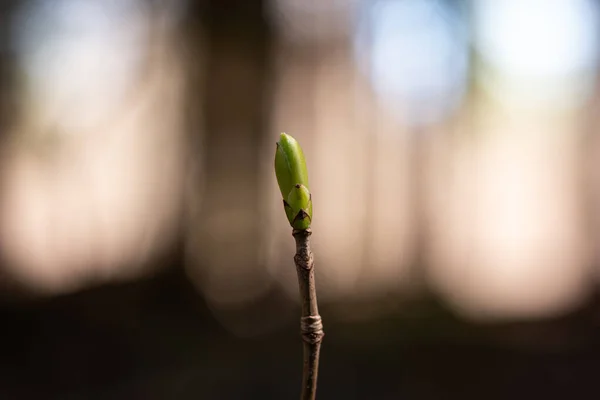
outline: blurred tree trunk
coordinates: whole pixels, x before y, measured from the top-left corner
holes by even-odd
[[[198,3],[202,16],[203,67],[202,106],[201,172],[203,183],[200,211],[195,218],[190,248],[196,263],[196,271],[209,278],[199,280],[199,285],[207,284],[201,289],[210,300],[231,292],[231,299],[246,288],[256,288],[269,281],[265,271],[257,268],[260,247],[261,229],[260,184],[261,153],[262,139],[269,130],[271,92],[271,30],[265,16],[266,1],[228,0],[211,0]],[[245,288],[231,287],[241,283],[245,284]],[[240,298],[238,304],[244,304],[244,299]]]
[[[11,20],[14,15],[14,11],[16,8],[17,2],[13,0],[9,0],[0,2],[0,139],[5,135],[10,122],[10,118],[14,115],[16,100],[13,91],[15,84],[15,77],[13,49],[11,29]]]

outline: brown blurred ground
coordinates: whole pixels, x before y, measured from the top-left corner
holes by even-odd
[[[301,364],[301,348],[296,327],[256,338],[239,338],[225,332],[174,264],[172,272],[142,282],[104,287],[33,304],[4,305],[1,311],[2,326],[0,390],[4,399],[284,399],[297,397]],[[318,395],[324,399],[504,399],[508,398],[593,399],[598,397],[596,370],[600,367],[600,346],[597,302],[560,319],[526,323],[481,326],[462,322],[433,300],[408,306],[410,311],[382,317],[368,323],[339,323],[325,307],[321,313],[327,323]],[[279,294],[273,292],[268,300],[286,302]],[[266,306],[266,312],[278,313],[274,306]]]

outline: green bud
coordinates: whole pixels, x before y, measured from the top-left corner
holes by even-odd
[[[303,151],[297,141],[291,136],[281,132],[280,139],[276,144],[275,164],[275,171],[277,180],[283,199],[284,208],[289,222],[292,227],[296,229],[306,229],[310,227],[312,219],[312,200],[308,182],[308,175]]]

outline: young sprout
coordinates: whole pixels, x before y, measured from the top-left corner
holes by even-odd
[[[302,308],[300,328],[304,350],[304,357],[301,400],[315,400],[316,392],[321,343],[324,336],[322,320],[319,314],[316,291],[313,256],[310,245],[312,214],[312,200],[308,180],[308,175],[303,152],[296,139],[282,132],[277,143],[275,158],[275,171],[278,184],[280,189],[287,218],[293,229],[292,233],[296,242],[296,254],[294,258],[299,282],[299,289]]]
[[[276,144],[275,164],[275,171],[278,184],[283,198],[283,202],[286,215],[291,226],[296,229],[304,230],[310,227],[312,219],[312,197],[309,189],[308,176],[305,159],[302,149],[297,141],[291,136],[281,132],[280,139]]]

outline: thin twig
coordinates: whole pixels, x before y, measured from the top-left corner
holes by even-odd
[[[318,310],[313,263],[313,255],[310,249],[310,236],[312,232],[310,229],[302,230],[294,229],[292,233],[296,242],[296,254],[294,258],[298,276],[300,296],[302,303],[301,332],[303,342],[304,352],[303,383],[302,387],[301,400],[314,400],[316,396],[320,348],[324,334],[322,322]]]

